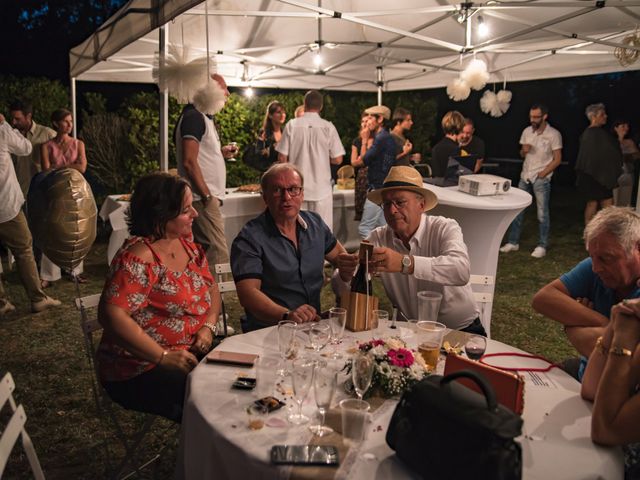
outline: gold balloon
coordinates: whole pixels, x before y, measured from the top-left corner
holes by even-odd
[[[40,173],[32,181],[28,196],[27,207],[29,222],[35,245],[43,251],[52,262],[62,268],[72,270],[86,257],[96,237],[97,208],[91,188],[81,173],[72,167]]]

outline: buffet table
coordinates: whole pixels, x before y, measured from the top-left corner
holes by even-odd
[[[189,376],[182,426],[176,477],[184,479],[236,479],[240,478],[261,479],[306,477],[305,470],[314,478],[367,479],[403,479],[416,478],[395,456],[394,452],[385,444],[385,435],[396,401],[387,399],[371,416],[366,439],[359,448],[351,448],[346,455],[341,456],[339,469],[310,469],[306,467],[277,467],[268,462],[271,445],[320,443],[342,445],[341,436],[335,432],[320,441],[309,432],[308,425],[295,426],[283,421],[280,426],[266,426],[259,430],[249,430],[245,410],[257,397],[250,391],[231,390],[230,385],[239,374],[256,374],[250,369],[202,362]],[[523,435],[518,438],[523,450],[523,479],[623,479],[623,460],[620,448],[605,448],[594,445],[590,439],[591,405],[580,398],[580,384],[564,372],[556,368],[547,373],[525,373],[525,398]],[[217,348],[222,350],[251,353],[272,357],[278,357],[276,329],[272,327],[247,334],[229,337]],[[355,345],[356,341],[371,338],[370,332],[353,333],[345,331],[345,338],[340,348],[344,351]],[[489,340],[487,353],[519,350],[496,341]],[[314,417],[315,405],[312,390],[304,403],[303,412]],[[268,415],[285,419],[287,407],[294,403],[286,397],[287,406]],[[520,366],[523,359],[509,356],[501,365]],[[410,347],[415,337],[410,329],[404,327],[401,331]],[[348,395],[339,387],[333,402],[334,409],[339,401]],[[441,359],[439,370],[444,367]]]
[[[229,249],[233,241],[244,225],[264,211],[265,205],[260,194],[256,193],[246,193],[229,190],[225,198],[221,210],[225,219],[225,235]],[[354,190],[334,190],[333,196],[334,224],[334,233],[347,249],[355,249],[359,246],[358,222],[354,220]],[[103,221],[110,221],[113,231],[110,237],[107,252],[107,260],[109,264],[124,241],[129,236],[128,229],[125,219],[129,202],[122,200],[123,195],[110,195],[104,201],[99,214]]]

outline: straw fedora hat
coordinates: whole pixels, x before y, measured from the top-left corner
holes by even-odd
[[[414,168],[410,166],[396,166],[391,168],[387,176],[384,181],[382,188],[371,191],[367,194],[367,198],[372,202],[379,205],[382,203],[382,193],[386,191],[395,190],[409,190],[421,194],[425,201],[424,212],[428,211],[434,208],[438,203],[437,196],[431,191],[423,187],[423,179],[420,173]]]

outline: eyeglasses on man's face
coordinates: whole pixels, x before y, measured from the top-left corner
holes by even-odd
[[[393,205],[396,209],[400,210],[404,209],[407,205],[409,201],[409,199],[399,199],[397,200],[391,200],[383,201],[381,205],[382,209],[389,209]]]
[[[292,197],[296,197],[300,195],[303,191],[303,187],[299,186],[292,186],[290,187],[274,187],[271,189],[272,195],[278,197],[282,196],[286,192]]]

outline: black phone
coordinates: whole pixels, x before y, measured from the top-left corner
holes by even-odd
[[[304,465],[327,466],[335,466],[339,465],[338,449],[334,446],[328,445],[274,445],[271,450],[271,461],[273,464],[288,465]]]
[[[239,377],[232,383],[232,388],[239,389],[247,390],[251,390],[255,388],[256,384],[256,378],[246,377]]]

